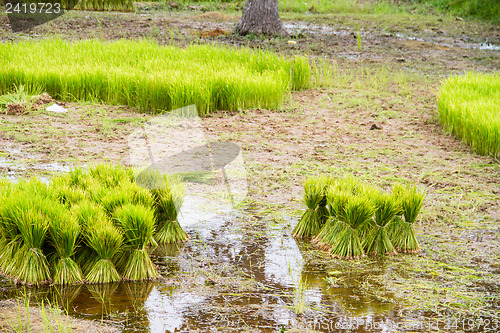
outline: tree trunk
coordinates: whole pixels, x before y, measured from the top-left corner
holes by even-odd
[[[246,0],[244,7],[242,16],[235,30],[239,35],[255,34],[259,35],[262,34],[272,36],[285,36],[287,34],[283,27],[279,18],[278,7],[278,0]]]

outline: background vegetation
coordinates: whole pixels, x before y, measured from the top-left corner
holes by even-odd
[[[299,90],[311,87],[312,77],[309,62],[306,57],[296,57],[290,60],[269,52],[251,50],[246,48],[234,49],[220,46],[204,45],[195,45],[184,48],[172,46],[162,46],[150,41],[130,41],[104,42],[96,40],[88,40],[77,42],[67,42],[60,40],[45,40],[38,42],[27,41],[12,44],[6,43],[0,45],[0,94],[12,91],[15,86],[24,85],[29,89],[38,88],[61,100],[94,101],[134,106],[144,111],[157,112],[195,104],[199,113],[206,114],[213,110],[236,110],[259,107],[271,109],[280,107],[288,97],[291,90]]]
[[[492,155],[496,157],[500,157],[500,74],[488,74],[470,73],[464,76],[457,76],[447,79],[444,83],[440,91],[439,98],[439,110],[441,122],[446,130],[452,133],[470,145],[475,152],[485,155]]]

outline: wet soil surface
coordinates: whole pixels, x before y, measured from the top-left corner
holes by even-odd
[[[499,326],[500,230],[500,167],[497,159],[473,154],[467,146],[441,130],[438,120],[436,96],[442,78],[469,70],[490,72],[500,69],[499,27],[447,18],[404,18],[408,24],[390,23],[381,18],[318,15],[288,16],[284,24],[297,44],[289,46],[288,39],[264,39],[257,37],[239,37],[229,34],[237,17],[233,14],[188,12],[168,13],[141,9],[140,14],[71,12],[60,19],[18,35],[9,32],[6,18],[0,15],[0,38],[4,41],[57,37],[68,39],[95,38],[152,38],[163,44],[187,45],[194,42],[269,48],[287,55],[302,54],[329,59],[335,70],[334,79],[323,87],[294,93],[282,110],[251,110],[216,113],[201,120],[207,140],[236,142],[242,149],[247,171],[248,195],[234,210],[220,212],[203,221],[182,224],[192,238],[184,245],[154,250],[154,260],[163,275],[157,282],[27,290],[2,282],[2,298],[29,297],[35,303],[45,297],[64,308],[73,317],[102,321],[125,332],[206,331],[265,332],[287,331],[416,332],[496,332]],[[289,235],[303,211],[301,182],[308,176],[322,174],[341,176],[349,173],[385,189],[398,180],[409,181],[426,190],[426,200],[416,229],[422,253],[351,261],[334,260],[304,241],[296,241]],[[22,115],[0,115],[0,171],[11,178],[36,174],[48,180],[52,173],[64,171],[73,166],[101,161],[129,164],[127,136],[154,116],[137,114],[133,108],[93,104],[60,102],[69,111],[62,116],[41,110]]]

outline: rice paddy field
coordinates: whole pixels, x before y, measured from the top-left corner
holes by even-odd
[[[500,174],[497,118],[499,111],[500,28],[482,2],[410,1],[280,1],[280,17],[289,36],[285,38],[243,37],[230,34],[242,11],[237,1],[134,2],[135,12],[72,10],[50,22],[22,32],[12,33],[7,15],[0,13],[0,330],[10,332],[352,332],[497,332],[500,322]],[[200,117],[192,115],[193,106],[179,110],[180,119],[163,112],[194,104]],[[175,170],[165,179],[155,171]],[[65,110],[47,111],[55,103]]]

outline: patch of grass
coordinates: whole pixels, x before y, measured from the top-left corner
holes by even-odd
[[[392,2],[386,1],[378,1],[370,2],[355,0],[311,0],[307,1],[299,0],[279,0],[279,6],[280,10],[301,13],[309,12],[318,13],[395,13],[403,10]]]
[[[492,74],[486,74],[470,73],[466,75],[451,77],[444,82],[440,90],[438,100],[439,117],[442,124],[445,129],[470,145],[475,152],[484,155],[490,155],[496,158],[500,158],[500,75],[496,73]]]
[[[492,0],[420,0],[419,3],[436,8],[446,13],[463,17],[468,17],[477,18],[489,21],[496,24],[500,23],[500,2]]]
[[[286,59],[270,52],[205,45],[193,45],[186,48],[159,45],[150,41],[135,42],[131,41],[104,42],[95,40],[76,42],[67,42],[59,40],[46,40],[38,42],[24,42],[0,44],[0,92],[9,91],[14,84],[39,85],[53,97],[64,100],[87,100],[135,106],[144,111],[158,112],[195,104],[202,115],[214,110],[238,110],[252,107],[279,108],[288,97],[290,90],[300,90],[312,86],[311,68],[306,57]]]

